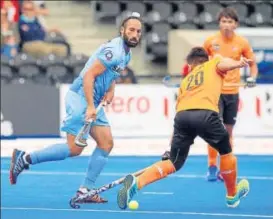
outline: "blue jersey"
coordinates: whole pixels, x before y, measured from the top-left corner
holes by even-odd
[[[83,78],[88,69],[91,67],[95,60],[99,60],[105,65],[106,69],[102,74],[96,77],[94,84],[94,101],[97,105],[110,87],[114,80],[117,79],[128,64],[131,58],[131,52],[129,48],[125,45],[124,41],[121,37],[117,37],[106,43],[100,46],[95,52],[89,59],[85,65],[79,76],[75,79],[70,88],[73,91],[80,95],[84,96],[83,83]]]

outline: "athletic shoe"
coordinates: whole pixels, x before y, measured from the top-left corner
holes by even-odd
[[[219,173],[217,166],[216,166],[212,165],[214,166],[209,166],[207,174],[207,180],[212,182],[213,181],[217,181],[218,177],[218,171]]]
[[[89,189],[85,188],[80,188],[76,193],[76,194],[75,198],[72,199],[77,200],[75,203],[107,203],[108,201],[97,194],[92,196],[91,196],[87,194],[91,191]]]
[[[226,200],[227,206],[231,208],[235,208],[240,204],[240,200],[248,195],[250,189],[248,180],[244,179],[242,179],[237,185],[237,191],[236,195],[232,197],[230,196],[226,196]]]
[[[129,203],[132,200],[133,196],[137,193],[138,187],[137,189],[136,177],[132,175],[127,175],[123,183],[123,188],[120,189],[118,193],[117,200],[117,201],[119,208],[124,209],[126,209]]]
[[[10,183],[12,184],[16,184],[17,180],[18,177],[21,172],[26,169],[29,169],[29,165],[25,163],[23,157],[25,154],[25,152],[20,150],[14,149],[13,152],[11,162],[10,170],[10,174],[9,179],[10,177]]]
[[[217,179],[220,181],[224,182],[223,176],[222,175],[220,171],[218,171],[217,174]]]

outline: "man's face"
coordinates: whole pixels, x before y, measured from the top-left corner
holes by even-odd
[[[229,17],[222,17],[220,20],[219,24],[220,30],[223,34],[228,35],[234,32],[235,29],[237,28],[238,24],[235,20]]]
[[[121,35],[123,38],[128,47],[136,47],[138,44],[140,40],[142,31],[142,25],[140,21],[136,19],[131,19],[126,22],[125,27],[122,27],[121,30]]]

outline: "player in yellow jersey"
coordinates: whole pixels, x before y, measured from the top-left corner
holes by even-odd
[[[235,33],[235,30],[239,24],[239,19],[235,9],[228,7],[221,10],[218,16],[219,28],[220,30],[206,39],[203,46],[210,58],[217,56],[227,57],[239,61],[243,57],[250,59],[253,61],[250,65],[250,71],[251,77],[247,78],[246,83],[247,87],[253,87],[257,84],[255,82],[258,72],[257,65],[255,61],[255,55],[247,39],[246,38]],[[222,89],[219,101],[219,108],[221,117],[230,137],[231,146],[233,146],[233,142],[232,138],[233,134],[233,128],[236,122],[239,102],[239,86],[222,86]],[[208,166],[207,181],[215,181],[218,179],[223,180],[219,171],[217,160],[218,153],[214,148],[208,145]],[[224,82],[229,83],[240,83],[241,76],[240,75],[240,69],[237,68],[228,72],[224,79]],[[162,156],[162,161],[170,158],[170,151],[166,151]]]
[[[247,86],[251,87],[255,86],[255,79],[258,73],[257,65],[255,61],[255,55],[247,39],[246,38],[235,33],[235,29],[236,29],[239,23],[237,12],[232,8],[228,7],[221,10],[218,17],[219,25],[219,31],[206,39],[204,43],[204,47],[210,57],[214,57],[216,55],[222,55],[220,56],[231,58],[235,60],[239,60],[242,56],[247,58],[253,60],[250,66],[250,71],[251,77],[247,78]],[[226,128],[230,136],[231,147],[233,146],[233,142],[232,138],[233,134],[233,128],[236,122],[237,115],[239,102],[239,87],[232,87],[224,86],[223,85],[219,102],[219,108],[221,117]],[[217,151],[212,147],[208,145],[208,172],[207,177],[208,181],[216,181],[217,179],[221,179],[221,175],[219,174],[217,162]],[[240,83],[241,78],[239,69],[234,69],[228,73],[224,79],[224,82],[229,83]]]
[[[164,161],[160,161],[152,165],[145,170],[143,174],[137,177],[130,175],[126,176],[123,187],[119,190],[117,198],[118,206],[122,209],[126,209],[134,194],[145,186],[179,170],[183,165],[188,155],[190,147],[193,143],[195,138],[199,136],[202,138],[219,152],[220,156],[220,168],[225,184],[227,192],[226,201],[228,207],[235,207],[239,205],[241,198],[246,196],[249,191],[249,185],[246,179],[241,180],[237,185],[237,161],[235,155],[233,155],[229,139],[229,135],[219,116],[218,102],[220,97],[221,91],[223,84],[223,76],[227,71],[247,66],[252,61],[244,58],[238,61],[233,60],[229,58],[222,58],[218,57],[209,61],[208,53],[201,47],[194,47],[187,56],[187,61],[191,70],[189,74],[185,77],[181,83],[176,108],[176,115],[174,121],[174,131],[171,143],[170,159]]]

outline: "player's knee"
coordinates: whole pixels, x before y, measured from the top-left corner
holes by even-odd
[[[71,134],[67,134],[67,143],[69,147],[70,153],[70,155],[71,157],[80,155],[82,152],[84,148],[82,147],[80,147],[75,144],[75,136]]]
[[[69,146],[70,150],[70,155],[71,157],[75,156],[79,156],[82,152],[84,148],[82,147],[77,146],[75,143],[74,144]]]
[[[185,159],[180,159],[176,161],[177,162],[172,161],[174,166],[176,170],[177,171],[182,168],[185,162]]]
[[[114,142],[112,138],[108,138],[110,139],[104,139],[104,141],[100,143],[97,142],[99,148],[100,148],[109,153],[110,153],[114,145]]]
[[[229,135],[232,136],[233,134],[233,125],[231,125],[225,124],[226,129]]]
[[[184,164],[187,157],[187,155],[180,152],[180,150],[175,151],[177,152],[172,152],[171,150],[171,155],[170,159],[172,162],[176,170],[177,171],[182,168]]]
[[[182,168],[180,167],[184,166],[179,164],[181,163],[175,162],[174,161],[170,159],[174,166],[176,171],[178,171],[180,169]]]
[[[111,151],[114,145],[114,142],[112,138],[108,139],[106,141],[105,147],[106,145],[106,149],[109,153]]]
[[[232,152],[232,148],[230,143],[229,134],[227,133],[221,140],[218,144],[219,145],[218,147],[218,151],[220,155],[224,155],[228,154]]]

